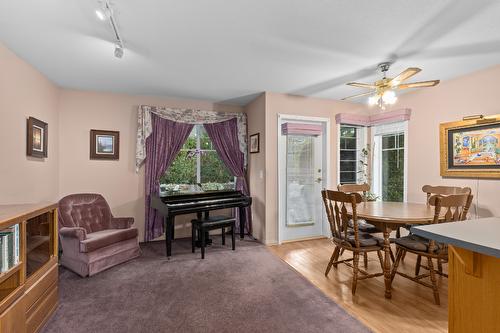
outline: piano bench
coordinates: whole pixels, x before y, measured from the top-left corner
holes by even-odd
[[[197,231],[201,241],[201,255],[203,260],[205,256],[206,234],[211,230],[222,229],[222,245],[225,245],[225,228],[231,227],[232,250],[235,251],[235,223],[236,219],[232,217],[222,216],[213,216],[206,219],[194,219],[191,221],[192,227],[192,252],[195,253],[195,244]]]

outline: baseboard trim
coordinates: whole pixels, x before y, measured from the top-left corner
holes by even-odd
[[[322,239],[326,239],[327,237],[322,235],[320,236],[307,237],[291,240],[282,241],[282,244],[292,243],[297,242],[313,240]]]

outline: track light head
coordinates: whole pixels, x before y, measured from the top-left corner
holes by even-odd
[[[120,58],[120,60],[123,56],[124,52],[123,47],[119,45],[115,45],[115,47],[114,54],[116,58]]]

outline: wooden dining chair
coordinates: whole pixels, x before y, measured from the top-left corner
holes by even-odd
[[[366,202],[368,193],[370,190],[370,185],[366,183],[361,184],[339,184],[337,187],[339,191],[347,193],[359,193],[362,197],[363,201]],[[358,225],[361,232],[372,234],[383,232],[377,228],[373,225],[367,222],[366,220],[358,218]],[[366,269],[368,265],[368,257],[365,252],[364,259],[364,265]],[[392,262],[394,262],[395,258],[393,253],[391,249],[390,254]],[[352,222],[350,220],[349,225],[352,226]],[[399,230],[397,234],[399,238]],[[392,238],[390,242],[393,242]],[[342,256],[343,252],[342,250],[341,254]]]
[[[391,274],[391,282],[397,273],[398,274],[420,284],[433,289],[435,302],[438,306],[440,304],[439,291],[436,276],[437,272],[434,268],[432,259],[442,260],[446,260],[448,256],[448,249],[446,244],[441,244],[425,238],[410,234],[395,240],[396,246],[396,259]],[[430,197],[428,201],[429,205],[434,207],[434,216],[431,224],[446,222],[465,221],[473,196],[471,194],[446,195],[434,195]],[[398,267],[401,259],[407,252],[416,254],[418,256],[427,258],[427,263],[428,273],[420,274],[417,271],[414,277],[398,271]],[[421,280],[426,277],[430,278],[431,284]],[[440,213],[442,209],[446,209],[444,216]]]
[[[452,195],[464,194],[467,195],[471,194],[471,188],[467,187],[442,186],[423,185],[422,190],[427,196],[427,202],[429,205],[429,200],[432,195],[439,195],[443,196]]]
[[[360,232],[356,209],[357,204],[362,203],[362,196],[358,193],[346,193],[338,191],[326,190],[322,190],[322,196],[326,211],[332,234],[332,241],[335,247],[325,272],[325,276],[327,276],[332,267],[337,268],[338,263],[343,263],[353,268],[352,293],[354,296],[356,289],[358,279],[359,280],[375,277],[383,275],[383,269],[382,248],[383,240],[366,233]],[[382,272],[371,274],[363,270],[359,269],[359,258],[360,254],[365,254],[370,252],[377,252],[382,270]],[[339,260],[341,249],[353,252],[353,257],[349,259]],[[351,206],[351,219],[348,215],[348,206]],[[349,221],[352,221],[352,227],[349,226]],[[352,264],[348,263],[352,260]],[[358,276],[361,272],[362,276]]]
[[[462,194],[468,195],[472,193],[471,188],[467,187],[442,186],[441,186],[425,185],[422,187],[422,191],[426,194],[427,198],[426,201],[429,206],[429,200],[432,195],[439,195],[444,196]],[[420,267],[428,269],[426,265],[421,265],[421,256],[418,256],[417,258],[415,270],[415,275],[419,275]],[[443,260],[439,259],[437,260],[438,270],[439,275],[443,275],[442,266],[443,262],[447,262],[447,258]],[[412,225],[407,225],[406,227],[409,231]]]
[[[339,184],[337,187],[338,191],[346,193],[359,193],[362,197],[363,201],[366,202],[367,200],[367,195],[370,190],[370,185],[366,183],[361,184]],[[375,233],[379,233],[382,232],[373,225],[367,222],[366,220],[358,218],[358,226],[360,231],[366,233],[372,234]],[[364,255],[364,267],[367,268],[368,264],[368,257],[366,253]],[[352,228],[352,221],[349,221],[349,227]],[[343,251],[339,254],[343,255]]]

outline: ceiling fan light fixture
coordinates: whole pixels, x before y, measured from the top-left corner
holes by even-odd
[[[378,95],[373,95],[368,98],[368,104],[371,106],[377,105],[380,98],[380,96]]]
[[[385,104],[389,104],[391,105],[396,103],[397,99],[397,97],[394,91],[392,90],[388,90],[384,92],[382,96],[382,100],[384,103]]]

